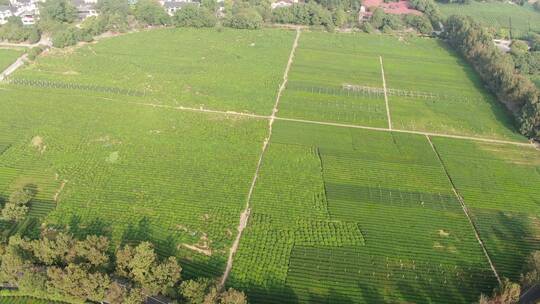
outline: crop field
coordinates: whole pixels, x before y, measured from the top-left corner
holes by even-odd
[[[465,303],[474,301],[480,292],[490,291],[495,279],[456,198],[452,193],[450,184],[426,138],[422,136],[386,133],[286,122],[279,122],[275,127],[273,141],[264,163],[253,197],[252,219],[243,238],[235,264],[231,284],[244,287],[257,302],[344,303],[414,302]]]
[[[382,87],[382,79],[379,58],[376,54],[363,54],[367,40],[365,36],[359,36],[354,39],[347,35],[320,33],[302,33],[295,57],[295,61],[289,76],[289,82],[280,106],[280,116],[314,120],[358,124],[379,127],[387,127],[385,104],[382,94],[357,92],[343,88],[347,86],[364,86],[377,88]]]
[[[540,153],[532,148],[519,148],[503,145],[485,143],[481,144],[451,140],[435,139],[434,141],[458,189],[472,213],[475,221],[498,271],[501,275],[517,280],[522,270],[523,262],[532,250],[540,250],[540,190],[538,186],[540,182]]]
[[[265,121],[219,116],[132,105],[83,95],[73,95],[71,91],[34,89],[18,90],[18,86],[10,86],[0,92],[0,111],[3,115],[0,126],[3,131],[0,141],[6,148],[0,156],[0,193],[6,198],[15,188],[30,184],[37,185],[39,193],[30,206],[30,215],[46,213],[48,223],[67,225],[76,233],[106,233],[116,241],[132,241],[147,239],[158,242],[162,253],[173,254],[179,249],[183,258],[195,255],[205,259],[209,272],[219,274],[241,210],[264,135]],[[196,250],[185,246],[195,246]]]
[[[17,58],[21,56],[23,52],[18,50],[12,49],[1,49],[0,47],[0,71],[2,71],[13,63]]]
[[[66,51],[56,50],[43,56],[38,62],[17,73],[15,79],[37,80],[81,86],[95,86],[108,88],[112,90],[130,90],[144,95],[144,101],[157,104],[202,107],[225,110],[253,112],[269,116],[294,37],[294,32],[277,30],[245,31],[224,29],[220,31],[216,30],[163,29],[125,35],[111,39],[105,39],[95,44],[90,44],[78,49],[73,53],[73,49]]]
[[[436,40],[416,38],[408,43],[397,43],[396,39],[385,49],[383,55],[386,78],[388,88],[416,92],[420,96],[428,94],[433,94],[429,98],[396,94],[390,94],[389,101],[394,128],[410,130],[438,132],[450,134],[472,135],[491,138],[522,140],[521,136],[515,130],[510,117],[492,95],[488,94],[484,88],[479,78],[468,64],[451,51],[441,42]]]
[[[397,129],[477,136],[500,139],[523,140],[513,126],[508,114],[484,88],[480,80],[471,67],[441,42],[433,39],[414,38],[404,39],[384,35],[309,33],[302,34],[289,77],[289,81],[280,105],[280,116],[291,118],[379,127],[388,127],[386,114],[380,57],[382,56],[393,128]]]
[[[531,4],[526,3],[524,6],[519,6],[509,2],[484,2],[472,1],[471,4],[464,5],[458,4],[438,4],[444,16],[449,16],[454,14],[470,16],[477,20],[482,22],[487,25],[508,33],[511,25],[513,37],[523,37],[531,30],[535,32],[540,32],[540,12],[534,10]]]
[[[288,75],[284,76],[295,35],[294,31],[274,29],[255,31],[228,30],[158,29],[109,38],[74,48],[48,51],[0,84],[0,201],[5,201],[15,189],[34,184],[39,192],[31,201],[28,219],[16,225],[0,221],[1,238],[17,233],[37,236],[42,223],[68,227],[76,235],[95,233],[109,235],[116,244],[149,240],[156,243],[161,254],[179,256],[184,278],[222,276],[255,173],[247,227],[243,231],[227,285],[247,291],[251,303],[472,303],[497,285],[496,277],[452,188],[451,179],[464,199],[489,254],[501,276],[517,278],[526,254],[540,246],[540,153],[527,147],[431,137],[441,162],[426,136],[409,133],[405,130],[498,139],[522,143],[527,141],[516,133],[506,113],[486,91],[474,71],[440,41],[421,38],[399,38],[382,35],[340,34],[302,31]],[[268,124],[283,78],[289,79],[278,105],[277,118]],[[393,127],[401,132],[386,131],[388,124],[383,82],[384,78]],[[268,149],[260,149],[269,138]]]

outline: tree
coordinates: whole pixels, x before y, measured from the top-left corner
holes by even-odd
[[[165,25],[170,23],[170,19],[169,16],[157,1],[151,0],[139,0],[135,6],[134,11],[135,18],[140,22],[144,24],[151,25]]]
[[[32,184],[28,184],[23,187],[14,191],[10,196],[7,202],[2,210],[2,217],[4,220],[17,222],[25,218],[27,213],[29,209],[27,205],[33,198],[37,193],[37,187]]]
[[[42,18],[56,21],[62,23],[72,23],[77,17],[77,10],[73,4],[68,0],[48,0],[40,5],[42,6],[40,10]]]
[[[180,286],[180,293],[185,300],[187,304],[203,304],[206,294],[208,294],[213,283],[210,279],[204,278],[198,278],[200,279],[184,281]]]
[[[511,282],[506,278],[500,288],[494,290],[493,294],[491,298],[486,297],[485,295],[481,295],[479,302],[479,304],[517,304],[519,300],[521,289],[519,285]]]
[[[49,292],[56,293],[77,298],[84,301],[88,300],[95,301],[99,301],[103,300],[110,285],[110,278],[106,274],[98,272],[94,273],[90,272],[85,266],[70,263],[67,267],[63,269],[58,267],[49,267],[47,270],[47,275],[49,279],[47,286]]]
[[[109,247],[109,240],[103,236],[99,236],[91,235],[87,236],[85,240],[77,242],[74,248],[75,252],[78,257],[82,258],[92,266],[95,267],[105,266],[109,261],[109,257],[106,252]]]
[[[129,12],[129,5],[127,0],[98,0],[96,8],[100,11],[101,14],[110,15],[118,15],[122,16],[127,17],[127,16]]]
[[[247,298],[246,296],[243,292],[230,288],[229,289],[221,294],[220,299],[220,304],[247,304]]]
[[[225,25],[233,28],[242,29],[259,29],[263,25],[263,20],[260,14],[253,8],[242,8],[237,11],[230,16],[228,18],[225,22]]]
[[[140,289],[132,288],[128,288],[123,286],[116,282],[112,282],[108,290],[107,289],[107,294],[105,299],[108,303],[113,304],[139,304],[144,302],[145,297]]]
[[[521,280],[522,284],[524,288],[529,288],[536,284],[540,283],[540,251],[535,251],[531,253],[526,262],[525,270],[525,274],[522,275]]]
[[[192,4],[193,5],[188,5],[183,8],[175,13],[173,17],[173,24],[178,27],[193,27],[197,28],[208,27],[213,27],[217,24],[217,19],[213,13],[209,9]]]
[[[9,241],[8,245],[2,257],[0,265],[0,280],[4,282],[8,282],[13,284],[17,284],[19,280],[21,275],[31,268],[31,263],[25,259],[20,248],[16,243],[21,239],[17,237],[11,237]]]
[[[524,54],[528,51],[529,47],[527,43],[523,41],[519,40],[514,40],[511,46],[511,50],[512,54],[516,55],[520,55]]]
[[[433,32],[433,28],[429,20],[424,16],[419,16],[410,14],[405,16],[405,20],[406,24],[412,27],[418,31],[419,32],[425,35],[430,34]]]
[[[80,31],[78,28],[74,27],[68,27],[67,29],[59,31],[53,34],[52,39],[53,45],[54,47],[63,48],[69,46],[71,46],[77,44],[80,40],[81,36]]]
[[[165,293],[168,289],[173,287],[180,279],[181,268],[174,257],[170,257],[165,261],[160,263],[154,250],[151,244],[147,242],[143,242],[134,248],[127,245],[122,249],[117,251],[116,260],[117,265],[116,269],[118,274],[131,279],[141,287],[146,293],[151,294]]]

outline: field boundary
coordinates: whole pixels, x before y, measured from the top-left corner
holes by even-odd
[[[387,90],[385,75],[384,69],[382,56],[379,56],[380,62],[381,72],[383,84],[384,100],[385,98],[386,109],[388,124],[388,129],[391,130],[392,130],[392,123],[389,105]]]
[[[283,80],[279,87],[276,98],[268,124],[268,134],[263,143],[262,148],[257,165],[246,200],[246,205],[244,211],[241,213],[238,228],[238,233],[230,249],[229,255],[225,271],[218,287],[218,289],[222,289],[224,286],[231,272],[233,263],[234,255],[236,254],[242,234],[248,223],[251,210],[251,200],[254,189],[259,176],[260,169],[262,165],[265,153],[268,149],[269,144],[272,136],[272,129],[278,110],[280,99],[288,81],[288,74],[294,60],[295,53],[301,33],[301,28],[296,28],[296,34],[285,70],[283,76]]]
[[[491,269],[495,276],[499,284],[499,285],[503,285],[500,277],[484,244],[484,243],[480,237],[479,231],[471,217],[468,209],[463,198],[459,193],[452,178],[449,173],[438,151],[435,146],[431,140],[430,136],[426,135],[426,137],[431,147],[444,171],[455,195],[459,202],[473,230],[476,238],[489,264]]]
[[[536,147],[532,142],[522,142],[507,140],[486,138],[473,136],[457,135],[442,133],[418,131],[398,129],[392,129],[380,127],[374,127],[359,125],[339,123],[318,121],[274,116],[275,121],[276,120],[288,121],[322,125],[369,130],[383,132],[392,132],[437,137],[484,142],[519,146],[526,147]],[[101,98],[109,101],[113,101],[157,108],[164,108],[174,110],[205,113],[227,115],[240,116],[258,119],[272,119],[272,116],[241,112],[206,109],[202,107],[197,108],[181,106],[174,106],[140,102],[124,101],[120,101],[108,98]]]
[[[22,66],[24,65],[25,61],[28,56],[27,54],[24,54],[18,58],[17,59],[17,60],[0,73],[0,82],[5,80],[7,77],[13,73]]]

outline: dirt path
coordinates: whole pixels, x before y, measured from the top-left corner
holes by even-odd
[[[457,190],[455,185],[439,153],[434,145],[431,140],[430,136],[426,135],[426,137],[432,149],[436,155],[438,160],[444,171],[451,185],[452,189],[462,208],[474,232],[476,238],[479,244],[482,249],[485,256],[497,280],[500,285],[502,284],[500,277],[484,244],[480,237],[479,232],[474,222],[470,216],[469,211],[466,205],[464,200]]]
[[[503,144],[513,145],[525,147],[535,147],[534,143],[526,142],[522,142],[487,138],[471,136],[459,135],[431,132],[417,131],[376,127],[339,123],[317,121],[301,119],[289,118],[273,116],[258,115],[258,114],[229,111],[214,110],[202,108],[198,108],[179,106],[173,106],[148,103],[123,101],[110,99],[106,100],[111,101],[160,108],[165,108],[175,110],[195,112],[209,113],[225,115],[233,115],[259,119],[272,119],[277,120],[299,122],[312,124],[351,128],[362,129],[383,132],[391,132],[411,134],[421,135],[433,137],[439,137],[483,142]]]
[[[5,79],[6,78],[13,73],[19,68],[24,65],[24,63],[27,57],[27,54],[23,54],[22,56],[18,58],[15,62],[8,67],[1,73],[0,74],[0,81],[4,81]]]
[[[387,116],[388,124],[388,129],[391,130],[392,130],[392,123],[389,105],[388,98],[386,83],[385,74],[384,69],[382,56],[379,57],[380,61],[381,72],[383,83],[383,88],[384,96],[386,107]]]
[[[239,245],[242,234],[248,223],[251,211],[250,206],[253,191],[256,184],[263,161],[266,150],[267,151],[272,135],[272,129],[278,110],[280,99],[288,81],[288,74],[292,65],[294,60],[294,56],[298,43],[301,32],[301,28],[296,28],[296,36],[294,41],[283,77],[283,80],[279,88],[271,116],[269,117],[268,136],[263,140],[262,150],[257,165],[246,200],[246,205],[244,210],[241,214],[239,224],[237,228],[238,233],[231,247],[225,271],[219,285],[219,289],[223,288],[229,276],[231,269],[232,271],[233,260]]]

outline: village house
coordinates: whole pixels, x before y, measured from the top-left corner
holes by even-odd
[[[289,7],[296,3],[298,3],[298,0],[280,0],[273,2],[271,5],[271,9],[273,9],[285,7]]]
[[[96,16],[98,16],[98,12],[96,8],[97,2],[97,0],[72,0],[74,5],[77,9],[78,17],[81,21],[89,17]]]
[[[195,5],[200,6],[200,2],[191,0],[160,0],[160,3],[169,15],[172,16],[174,15],[176,11],[180,10],[184,7],[188,5]]]

